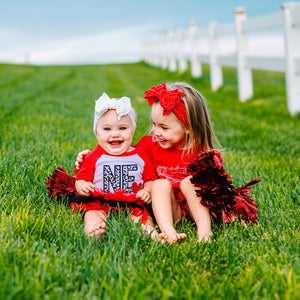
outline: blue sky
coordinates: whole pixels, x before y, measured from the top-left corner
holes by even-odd
[[[280,5],[285,1],[273,0],[160,0],[80,0],[0,0],[0,62],[23,63],[27,61],[36,64],[71,64],[125,62],[138,61],[140,57],[140,42],[143,37],[156,32],[164,32],[171,28],[176,29],[182,28],[186,29],[191,21],[196,22],[199,27],[205,27],[211,21],[216,21],[220,24],[233,22],[233,12],[236,7],[245,7],[249,18],[280,11]]]

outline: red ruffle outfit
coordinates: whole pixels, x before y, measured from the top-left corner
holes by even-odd
[[[56,196],[59,201],[62,196],[66,196],[70,204],[70,206],[75,212],[79,211],[84,212],[92,210],[101,210],[108,214],[109,211],[122,210],[127,208],[133,216],[142,217],[141,222],[145,225],[147,218],[147,208],[150,207],[136,198],[136,194],[142,187],[143,182],[152,181],[157,179],[153,166],[148,156],[140,147],[136,147],[133,151],[116,156],[110,154],[106,152],[98,145],[86,158],[79,172],[76,177],[72,176],[59,167],[55,171],[53,175],[47,180],[48,190],[50,197]],[[96,188],[94,193],[88,197],[80,196],[76,193],[75,186],[75,181],[81,179],[94,183]]]
[[[146,224],[148,214],[149,206],[134,197],[141,187],[133,184],[132,188],[134,193],[125,193],[121,190],[114,193],[105,193],[100,190],[96,190],[90,197],[79,196],[76,192],[75,185],[75,176],[70,175],[60,167],[57,167],[52,175],[47,179],[46,183],[48,187],[48,195],[51,199],[55,199],[60,203],[64,197],[72,209],[76,212],[80,210],[82,213],[90,210],[102,210],[106,213],[117,210],[120,211],[126,209],[130,211],[133,216],[140,217],[143,224]]]
[[[169,180],[172,184],[176,199],[182,211],[182,215],[187,215],[189,211],[187,203],[179,188],[181,180],[190,175],[192,183],[198,188],[196,192],[200,200],[201,204],[208,207],[213,218],[222,220],[227,223],[233,222],[238,218],[242,220],[254,222],[257,218],[257,206],[248,194],[251,190],[250,186],[260,181],[260,179],[254,180],[243,186],[236,188],[232,185],[229,174],[225,172],[222,159],[220,154],[217,150],[213,150],[190,157],[185,154],[184,150],[172,149],[163,149],[156,143],[152,141],[152,136],[143,136],[137,145],[143,148],[149,156],[157,173],[159,178],[164,178]]]

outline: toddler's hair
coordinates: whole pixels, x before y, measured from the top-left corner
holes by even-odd
[[[189,132],[186,137],[186,150],[192,154],[196,151],[204,152],[214,148],[213,141],[214,141],[222,148],[218,140],[213,131],[207,107],[204,99],[202,95],[194,88],[190,85],[184,82],[175,82],[173,83],[167,83],[166,85],[168,91],[176,89],[185,93],[185,96],[181,98],[181,99],[185,105],[189,127]]]

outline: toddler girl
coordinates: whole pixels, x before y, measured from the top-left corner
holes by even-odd
[[[131,106],[130,99],[126,97],[119,99],[111,99],[104,93],[96,102],[94,118],[94,132],[98,140],[98,144],[93,151],[89,153],[76,176],[75,186],[77,194],[71,196],[71,208],[76,211],[79,209],[84,213],[85,231],[90,238],[94,236],[98,239],[102,238],[106,225],[106,220],[108,211],[127,207],[131,212],[131,216],[135,224],[142,216],[142,227],[154,238],[158,235],[154,228],[152,218],[148,215],[144,205],[151,202],[150,194],[152,181],[157,178],[151,162],[146,153],[139,147],[133,147],[132,144],[133,137],[136,126],[136,115],[134,110]],[[60,180],[56,178],[48,181],[50,190]],[[58,194],[55,190],[52,194]]]

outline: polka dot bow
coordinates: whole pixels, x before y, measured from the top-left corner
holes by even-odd
[[[178,119],[188,128],[188,123],[187,118],[186,111],[184,103],[180,100],[185,94],[177,89],[172,90],[167,92],[166,84],[164,83],[153,87],[145,92],[145,96],[144,98],[148,100],[148,104],[151,105],[158,99],[160,104],[163,109],[163,115],[170,114],[168,113],[173,112]]]

